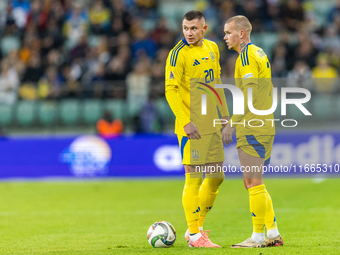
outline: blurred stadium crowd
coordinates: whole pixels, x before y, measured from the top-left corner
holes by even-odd
[[[151,100],[164,97],[164,72],[167,55],[176,42],[182,38],[181,19],[185,11],[180,9],[181,4],[187,3],[194,9],[202,10],[209,26],[206,37],[217,42],[220,47],[222,74],[222,78],[233,78],[236,54],[226,49],[223,40],[223,25],[228,18],[238,14],[243,14],[249,18],[253,26],[252,41],[266,51],[271,61],[273,77],[294,78],[299,82],[289,85],[306,87],[317,93],[329,94],[340,91],[338,83],[317,83],[305,82],[312,78],[337,78],[340,67],[340,2],[285,0],[245,0],[241,1],[225,0],[198,1],[118,0],[85,0],[81,1],[61,0],[10,0],[0,2],[0,58],[1,62],[0,79],[0,104],[12,105],[18,100],[57,100],[69,98],[86,99],[123,99],[129,106],[130,111],[136,113]],[[152,112],[152,107],[148,105],[145,111]],[[177,15],[172,15],[175,11],[177,5]]]

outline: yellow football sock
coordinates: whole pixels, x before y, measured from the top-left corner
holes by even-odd
[[[203,173],[185,173],[186,177],[185,182],[182,198],[182,201],[190,233],[199,233],[198,218],[199,220],[200,212],[199,190],[203,180]]]
[[[273,208],[272,200],[267,190],[266,191],[267,203],[267,207],[266,218],[265,222],[267,230],[271,230],[277,228],[277,224],[274,211]]]
[[[248,189],[249,193],[250,203],[250,210],[252,215],[253,227],[253,232],[258,233],[263,233],[265,224],[266,217],[267,199],[265,185],[262,184]]]
[[[219,172],[217,173],[207,174],[201,186],[199,191],[200,205],[201,210],[200,215],[198,222],[199,227],[203,227],[203,223],[205,218],[208,211],[210,211],[213,206],[213,205],[218,193],[218,189],[221,184],[224,180],[225,177],[223,172]]]

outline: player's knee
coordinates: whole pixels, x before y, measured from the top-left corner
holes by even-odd
[[[244,180],[244,185],[247,190],[253,187],[254,186],[252,182],[248,180]]]
[[[212,184],[217,188],[223,183],[224,179],[225,178],[214,178]]]
[[[263,183],[262,179],[248,178],[244,178],[243,181],[244,181],[244,185],[247,190],[253,187],[263,184]]]
[[[243,182],[244,180],[244,185],[247,190],[248,190],[248,184],[244,179]]]
[[[217,186],[221,185],[225,178],[225,176],[223,172],[215,172],[217,173],[213,173],[206,175],[206,177],[207,181],[213,185]]]

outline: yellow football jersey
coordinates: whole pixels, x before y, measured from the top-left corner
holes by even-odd
[[[203,46],[197,46],[189,45],[184,38],[169,52],[166,64],[165,83],[165,91],[168,102],[176,117],[175,129],[175,133],[181,135],[186,136],[183,127],[190,122],[193,122],[197,127],[201,135],[213,133],[222,128],[220,124],[214,125],[214,119],[219,119],[224,116],[229,116],[225,95],[223,89],[214,89],[215,84],[221,84],[220,77],[221,70],[219,62],[220,55],[218,47],[215,42],[203,38]]]
[[[252,97],[253,105],[256,110],[269,110],[272,106],[273,98],[273,85],[271,79],[271,67],[267,56],[262,49],[251,43],[249,43],[237,58],[235,68],[235,85],[243,91],[245,103],[244,115],[233,115],[231,118],[233,125],[236,129],[236,136],[238,137],[244,135],[275,135],[275,125],[274,121],[267,121],[274,119],[274,114],[264,115],[256,115],[251,112],[248,107],[248,88],[252,87]],[[237,122],[243,124],[233,124]]]

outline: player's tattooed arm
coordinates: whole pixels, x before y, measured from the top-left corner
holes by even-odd
[[[245,42],[241,42],[240,45],[240,47],[241,53],[244,48],[245,48],[246,44]]]

